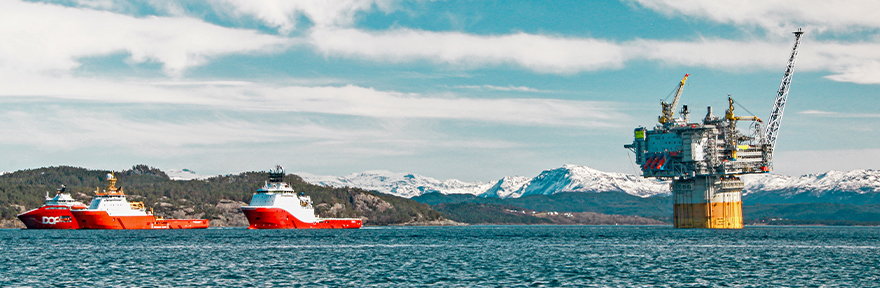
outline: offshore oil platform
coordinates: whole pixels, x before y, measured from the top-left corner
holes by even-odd
[[[772,169],[772,158],[791,81],[798,48],[803,32],[799,29],[795,34],[795,42],[770,115],[766,125],[757,116],[738,116],[734,114],[734,100],[728,96],[728,109],[723,117],[714,116],[711,105],[700,123],[689,123],[689,110],[684,104],[680,112],[681,117],[675,117],[674,112],[682,93],[688,74],[681,80],[671,103],[661,102],[662,114],[658,118],[659,123],[651,131],[642,126],[634,130],[634,142],[623,146],[634,152],[644,177],[652,177],[671,181],[671,188],[674,206],[674,228],[704,228],[739,229],[743,227],[742,198],[743,181],[737,176],[744,174],[767,173]],[[742,133],[738,128],[739,121],[748,121],[748,129]]]

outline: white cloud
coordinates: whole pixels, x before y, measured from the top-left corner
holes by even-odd
[[[614,127],[627,116],[619,112],[618,103],[545,99],[476,99],[403,93],[349,85],[341,86],[278,86],[247,82],[169,82],[132,82],[63,76],[58,77],[24,74],[0,73],[1,78],[7,80],[0,82],[0,96],[11,97],[29,97],[36,96],[91,101],[102,103],[157,103],[211,107],[248,111],[275,111],[302,112],[393,119],[452,119],[524,125],[578,126],[585,127]],[[193,85],[167,85],[176,83]]]
[[[77,155],[65,155],[75,151],[96,159],[85,160],[86,163],[110,162],[117,166],[119,160],[100,158],[120,154],[129,159],[157,158],[166,161],[179,157],[189,157],[202,154],[225,155],[212,161],[226,161],[236,159],[227,165],[237,166],[254,161],[278,161],[270,159],[250,159],[246,157],[271,151],[281,157],[288,157],[290,149],[308,152],[311,161],[317,161],[322,157],[345,155],[349,157],[404,155],[413,154],[417,151],[454,143],[463,147],[483,148],[484,141],[472,140],[468,142],[428,131],[421,127],[390,128],[379,125],[328,125],[288,116],[282,121],[268,121],[263,117],[238,119],[197,111],[185,121],[173,121],[157,119],[137,119],[124,111],[75,108],[71,109],[48,104],[45,109],[38,111],[10,111],[0,112],[0,121],[6,123],[0,130],[5,135],[15,135],[0,139],[0,147],[8,152],[7,147],[28,147],[9,159],[42,158],[41,154],[49,152],[64,155],[59,159],[49,160],[51,164],[81,157]],[[268,151],[256,152],[254,147],[267,147]]]
[[[41,109],[32,109],[25,105],[4,105],[0,112],[0,134],[9,136],[0,138],[0,150],[8,156],[0,164],[8,170],[63,164],[108,169],[123,169],[134,163],[143,163],[165,167],[187,167],[210,173],[223,173],[258,170],[278,163],[310,169],[346,169],[383,166],[396,162],[412,165],[430,156],[448,160],[468,158],[449,152],[454,150],[480,151],[517,150],[529,145],[491,135],[448,132],[444,128],[436,129],[437,123],[433,121],[408,121],[364,119],[317,120],[313,117],[289,113],[271,113],[237,110],[231,113],[219,112],[209,107],[187,107],[179,111],[186,117],[150,117],[153,108],[158,116],[166,112],[167,105],[112,105],[113,109],[103,109],[99,106],[62,104],[49,100],[34,104],[43,104]],[[418,161],[406,160],[416,156]]]
[[[497,36],[485,36],[453,32],[437,32],[403,29],[378,32],[369,32],[353,29],[315,29],[309,37],[312,45],[320,52],[332,56],[368,59],[375,61],[401,62],[426,61],[468,68],[512,64],[542,73],[564,74],[595,70],[620,68],[628,62],[640,60],[656,61],[672,65],[721,69],[768,69],[781,71],[785,66],[792,47],[794,36],[772,40],[752,40],[702,39],[691,41],[675,41],[639,39],[620,43],[588,38],[571,38],[520,33]],[[880,48],[880,43],[866,42],[853,43],[804,40],[800,47],[796,71],[827,71],[835,74],[827,76],[830,80],[865,84],[880,84]]]
[[[847,29],[880,28],[880,17],[876,17],[880,11],[880,2],[871,0],[843,0],[839,1],[805,0],[764,1],[760,0],[728,1],[673,0],[627,0],[636,2],[645,7],[665,14],[670,16],[679,15],[704,18],[716,22],[740,25],[758,25],[773,34],[784,34],[798,27],[802,27],[812,31],[841,31]]]
[[[815,115],[836,115],[840,113],[835,112],[824,111],[814,110],[806,110],[804,111],[798,112],[798,114]]]
[[[271,27],[277,28],[281,33],[286,34],[295,29],[297,24],[296,18],[301,15],[307,17],[315,26],[322,27],[346,27],[352,25],[358,12],[371,10],[375,7],[385,11],[391,11],[393,0],[300,0],[296,1],[282,0],[212,0],[215,7],[229,9],[231,13],[240,17],[244,15],[254,17]]]
[[[307,43],[324,55],[392,62],[424,61],[470,69],[488,66],[515,65],[541,73],[569,74],[578,72],[621,68],[629,62],[643,60],[663,62],[670,65],[701,66],[716,69],[782,69],[791,47],[791,36],[764,40],[699,39],[692,41],[675,41],[639,39],[619,43],[607,40],[520,33],[501,35],[477,35],[458,32],[437,32],[400,28],[371,32],[345,27],[354,24],[357,12],[393,7],[389,1],[250,1],[216,0],[212,5],[225,7],[235,13],[257,17],[282,29],[293,29],[297,15],[305,15],[316,24],[303,39],[265,35],[249,30],[225,28],[187,17],[152,17],[138,18],[104,11],[7,0],[0,0],[0,39],[11,40],[0,43],[0,70],[13,71],[67,72],[80,65],[79,58],[116,54],[130,54],[133,63],[159,62],[168,74],[178,76],[187,68],[204,64],[213,57],[237,53],[273,53],[296,44]],[[865,84],[880,84],[880,42],[858,42],[812,41],[813,31],[808,30],[799,56],[798,71],[828,71],[830,80]],[[644,1],[643,5],[659,11],[678,11],[674,3]],[[708,4],[688,14],[711,15],[719,8]],[[874,26],[872,20],[851,20],[852,25]],[[752,20],[745,16],[731,16],[739,26]],[[755,4],[751,9],[774,11],[775,6]],[[108,6],[107,2],[85,1],[82,6]],[[156,5],[173,5],[159,0]],[[484,89],[504,90],[503,86]],[[512,86],[510,91],[523,91]],[[807,8],[790,8],[800,11]]]
[[[541,90],[525,86],[516,86],[512,85],[506,86],[482,85],[462,85],[458,86],[454,86],[453,88],[467,89],[486,90],[506,91],[527,92],[541,92]]]
[[[39,113],[16,111],[0,114],[0,119],[9,124],[3,132],[9,135],[17,135],[3,140],[4,144],[30,145],[44,149],[57,149],[70,150],[89,146],[106,147],[128,146],[135,148],[163,147],[167,148],[188,145],[220,145],[232,142],[249,142],[278,140],[282,133],[263,133],[267,130],[254,123],[239,121],[225,121],[221,123],[205,121],[182,123],[165,122],[161,120],[135,121],[115,111],[96,112],[83,109],[66,109],[55,107],[48,107]],[[283,131],[288,135],[300,135],[305,133],[298,131]]]
[[[149,82],[148,84],[152,85],[163,86],[249,86],[254,84],[253,82],[245,81],[225,81],[221,80],[219,81],[163,81]]]
[[[701,39],[693,42],[653,40],[636,40],[625,44],[632,57],[661,62],[674,65],[719,68],[753,68],[769,69],[773,68],[784,69],[792,43],[775,43],[759,41],[740,41],[720,39]]]
[[[520,33],[497,36],[482,36],[456,32],[435,32],[406,29],[400,29],[378,32],[370,32],[352,29],[315,28],[309,36],[311,44],[319,51],[325,54],[396,62],[420,60],[453,65],[474,66],[513,64],[543,73],[569,73],[621,67],[626,58],[620,45],[599,39],[557,37]]]
[[[167,74],[178,75],[187,68],[204,64],[211,57],[235,53],[262,53],[275,51],[291,44],[291,39],[259,34],[253,31],[226,28],[207,23],[197,19],[181,17],[152,17],[138,18],[101,11],[11,0],[0,0],[0,40],[0,70],[13,71],[66,72],[79,66],[78,58],[122,53],[131,54],[130,60],[136,63],[151,62],[161,63]]]
[[[808,110],[804,111],[798,112],[798,114],[804,114],[819,117],[847,118],[880,118],[880,113],[876,113],[872,114],[868,113],[845,113],[825,111],[813,110]]]
[[[880,56],[875,54],[875,59],[863,59],[864,61],[859,64],[853,64],[835,69],[839,74],[825,76],[831,80],[841,82],[849,82],[861,84],[880,84]],[[878,49],[880,49],[880,45],[876,45]]]
[[[766,53],[770,51],[778,51],[782,39],[790,39],[790,32],[802,27],[806,33],[799,54],[798,70],[828,71],[834,74],[825,77],[834,81],[864,84],[880,84],[880,44],[877,32],[880,27],[880,2],[869,0],[846,0],[840,1],[804,0],[765,1],[757,0],[734,1],[666,0],[626,0],[667,15],[701,18],[720,23],[726,23],[738,26],[757,26],[765,30],[773,40],[768,41],[740,41],[724,40],[674,43],[670,42],[656,41],[652,48],[644,51],[650,51],[658,60],[666,62],[689,63],[714,67],[767,67],[770,58],[776,59],[779,53]],[[856,41],[812,41],[824,33],[839,35],[855,35]],[[674,58],[675,51],[684,51],[678,60]]]
[[[209,87],[202,89],[190,90],[186,93],[199,95],[200,99],[211,99],[211,105],[219,105],[241,109],[306,112],[384,118],[427,119],[451,119],[481,121],[521,125],[539,125],[601,127],[612,127],[627,116],[619,112],[616,103],[589,101],[577,101],[546,99],[478,99],[422,95],[383,91],[350,85],[338,87],[329,86],[319,87],[303,87],[297,86],[275,87]]]

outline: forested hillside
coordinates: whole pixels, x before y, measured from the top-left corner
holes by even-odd
[[[445,195],[438,193],[428,193],[411,199],[431,205],[446,203],[488,203],[513,206],[538,211],[575,212],[589,212],[619,215],[632,215],[659,219],[670,218],[672,214],[671,197],[664,197],[660,196],[643,198],[620,192],[587,193],[577,192],[568,192],[549,195],[529,195],[518,198],[510,198],[506,199],[489,197],[480,197],[466,194],[450,195]]]
[[[132,169],[121,171],[92,170],[66,166],[22,170],[0,176],[0,220],[14,219],[17,214],[43,205],[46,191],[52,193],[63,184],[75,199],[88,203],[95,190],[106,187],[105,174],[114,172],[118,180],[117,186],[123,188],[130,201],[142,201],[160,216],[180,218],[207,218],[226,226],[241,226],[247,223],[237,208],[246,203],[267,178],[268,174],[264,172],[247,172],[236,175],[217,176],[204,180],[174,181],[158,169],[144,165],[135,165]],[[296,175],[286,175],[284,181],[289,182],[295,190],[311,196],[315,204],[318,215],[324,217],[364,217],[364,225],[428,224],[445,220],[441,214],[428,206],[408,199],[354,188],[330,188],[308,184]]]

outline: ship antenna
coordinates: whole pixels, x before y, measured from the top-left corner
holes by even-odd
[[[275,169],[270,169],[268,173],[269,175],[269,182],[275,183],[284,181],[283,180],[284,175],[284,171],[283,169],[280,165],[276,165]]]

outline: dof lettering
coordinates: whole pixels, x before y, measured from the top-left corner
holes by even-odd
[[[60,221],[60,217],[55,217],[43,216],[42,219],[42,223],[45,224],[53,225]]]

